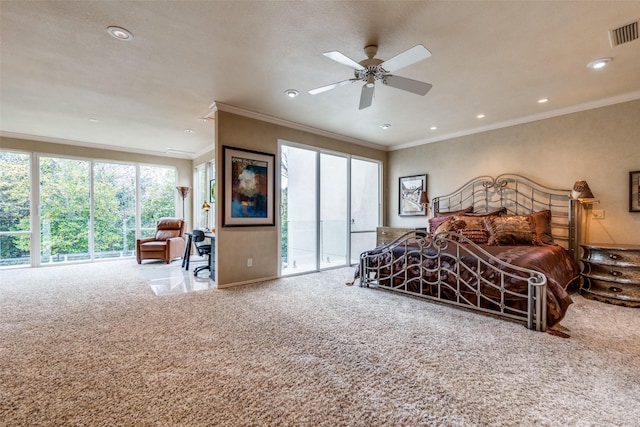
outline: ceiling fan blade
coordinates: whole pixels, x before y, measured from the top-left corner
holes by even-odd
[[[365,68],[357,62],[343,54],[337,51],[331,51],[323,53],[323,55],[339,63],[350,67],[357,70],[364,70]]]
[[[432,88],[431,84],[419,81],[397,76],[393,75],[388,75],[383,79],[383,83],[389,86],[424,96]]]
[[[383,62],[380,66],[388,72],[393,72],[400,69],[427,58],[431,56],[431,52],[427,48],[422,45],[417,45]]]
[[[364,84],[362,88],[359,109],[361,110],[370,106],[371,106],[374,94],[375,85],[371,84]]]
[[[334,83],[321,87],[313,89],[308,91],[309,94],[313,95],[328,91],[338,87],[343,86],[347,84],[352,83],[356,81],[359,81],[359,79],[348,79],[350,80],[346,80]]]

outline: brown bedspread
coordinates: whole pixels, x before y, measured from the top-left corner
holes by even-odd
[[[380,267],[376,272],[378,286],[455,301],[461,305],[477,306],[499,311],[501,303],[506,306],[503,312],[518,315],[527,310],[527,298],[528,282],[521,277],[529,277],[523,272],[514,272],[514,277],[506,277],[504,286],[509,292],[503,292],[494,283],[499,280],[499,272],[478,262],[475,256],[485,259],[491,259],[470,245],[460,245],[460,266],[456,261],[455,253],[457,245],[451,244],[443,250],[438,261],[436,249],[430,246],[421,249],[412,245],[398,245],[391,250],[373,251],[378,253],[368,259],[367,266],[372,267]],[[565,249],[557,245],[533,246],[493,246],[481,245],[482,249],[499,259],[513,265],[541,272],[547,277],[547,327],[553,326],[562,320],[572,300],[566,290],[568,286],[578,275],[579,269]],[[495,261],[488,261],[492,265],[496,265]]]

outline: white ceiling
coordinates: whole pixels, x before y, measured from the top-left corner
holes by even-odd
[[[607,31],[640,19],[640,1],[100,1],[1,1],[0,131],[3,135],[164,155],[167,148],[183,151],[185,157],[194,157],[213,148],[214,121],[202,122],[213,102],[378,145],[391,150],[604,105],[640,98],[640,39],[612,48]],[[393,73],[433,84],[431,91],[423,97],[378,84],[372,107],[358,111],[360,83],[311,96],[307,90],[353,77],[351,70],[322,56],[323,51],[337,50],[357,61],[364,59],[363,46],[377,43],[379,59],[387,59],[419,43],[431,50],[432,57]],[[134,38],[126,43],[112,38],[105,29],[114,24],[132,31]],[[603,70],[589,70],[585,64],[600,57],[611,57],[614,61]],[[300,96],[291,100],[283,94],[289,88],[300,90]],[[536,103],[542,96],[550,99],[545,105]],[[379,128],[384,122],[393,125],[386,131]]]

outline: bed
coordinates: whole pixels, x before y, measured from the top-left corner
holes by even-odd
[[[445,303],[525,323],[530,330],[543,331],[561,321],[572,301],[566,289],[578,279],[579,205],[571,197],[571,191],[548,188],[520,175],[504,174],[497,177],[482,176],[468,182],[454,192],[433,199],[433,218],[429,219],[429,231],[412,230],[391,242],[362,253],[355,275],[362,287],[376,287]]]

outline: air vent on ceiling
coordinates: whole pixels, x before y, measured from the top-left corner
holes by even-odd
[[[614,47],[624,43],[627,43],[632,41],[638,39],[638,21],[635,21],[626,25],[613,29],[609,31],[609,35],[611,46]]]

